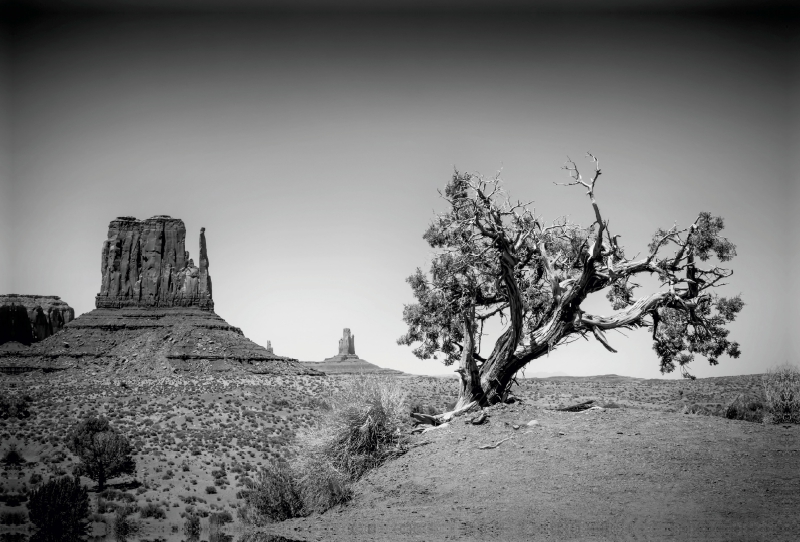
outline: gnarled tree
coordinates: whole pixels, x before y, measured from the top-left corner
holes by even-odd
[[[698,353],[715,366],[723,353],[738,358],[739,344],[729,340],[726,324],[733,321],[744,305],[739,296],[724,298],[713,291],[734,273],[711,262],[729,262],[736,254],[734,245],[720,234],[724,220],[702,211],[691,226],[656,230],[645,257],[629,259],[602,214],[594,193],[601,172],[597,158],[589,154],[594,171],[586,180],[571,159],[563,166],[572,179],[564,185],[584,188],[593,209],[595,221],[586,228],[562,219],[545,226],[528,205],[510,201],[498,178],[487,179],[475,174],[455,173],[441,195],[449,205],[448,211],[437,216],[423,237],[436,250],[428,275],[418,268],[408,279],[417,302],[403,308],[408,331],[397,343],[416,346],[413,353],[422,360],[443,355],[446,366],[457,362],[462,384],[456,411],[474,401],[486,406],[503,400],[517,371],[558,346],[591,335],[607,349],[616,352],[605,336],[609,329],[648,327],[664,374],[679,366],[685,377],[692,378],[686,367]],[[500,317],[506,326],[487,358],[480,355],[483,325],[488,319]],[[588,295],[605,290],[615,312],[607,316],[590,314],[581,308]],[[639,275],[653,275],[661,281],[661,289],[637,299],[633,280]]]
[[[98,482],[98,491],[102,491],[105,487],[107,480],[124,474],[135,474],[135,463],[131,454],[133,450],[129,440],[109,423],[108,418],[91,416],[74,427],[67,436],[67,448],[80,458],[81,462],[76,469],[76,474],[86,476]]]

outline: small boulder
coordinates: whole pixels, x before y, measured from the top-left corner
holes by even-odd
[[[526,425],[530,427],[540,425],[538,421],[536,420],[530,420]]]

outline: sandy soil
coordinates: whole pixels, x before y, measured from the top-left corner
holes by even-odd
[[[757,540],[800,540],[800,529],[792,514],[800,508],[800,427],[768,426],[682,412],[720,413],[738,394],[757,392],[761,381],[757,375],[687,380],[644,380],[610,375],[586,378],[521,380],[515,391],[525,403],[491,408],[489,424],[477,427],[458,421],[449,427],[412,437],[417,446],[360,481],[353,502],[324,514],[274,525],[270,530],[292,540]],[[29,418],[0,420],[0,458],[15,444],[28,463],[23,468],[0,466],[0,513],[23,511],[26,505],[10,506],[4,497],[31,489],[52,476],[71,472],[76,462],[62,442],[68,429],[89,413],[105,415],[135,443],[138,487],[123,488],[131,476],[110,481],[129,493],[140,507],[152,503],[164,509],[165,519],[132,517],[143,524],[142,539],[184,540],[182,514],[192,507],[204,515],[228,510],[234,517],[240,488],[266,461],[284,455],[295,434],[312,423],[320,408],[319,398],[335,392],[351,376],[307,377],[251,375],[246,378],[209,377],[126,378],[126,386],[100,371],[68,371],[43,375],[31,373],[0,380],[0,394],[30,395]],[[457,380],[399,375],[409,403],[440,411],[455,400]],[[588,399],[622,406],[601,412],[561,413],[550,409]],[[102,512],[103,522],[93,521],[93,533],[107,532],[113,513]],[[495,449],[478,448],[513,436]],[[238,541],[241,524],[227,525]],[[225,468],[221,482],[214,474]],[[208,533],[208,516],[201,523]],[[524,425],[535,418],[539,426]]]
[[[355,499],[322,515],[282,522],[271,531],[296,540],[399,541],[426,540],[797,540],[800,535],[800,426],[770,426],[722,418],[621,408],[570,414],[519,404],[490,408],[490,422],[484,426],[465,425],[463,421],[413,438],[417,446],[401,458],[372,473],[359,482]],[[492,444],[512,436],[495,449],[478,449],[481,445]],[[540,424],[531,428],[523,424],[535,419]]]

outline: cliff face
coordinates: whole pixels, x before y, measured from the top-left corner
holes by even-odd
[[[63,329],[65,325],[74,319],[74,310],[57,296],[44,296],[9,294],[0,296],[0,344],[13,341],[28,345],[42,340]]]
[[[141,221],[131,217],[120,217],[109,224],[108,238],[103,244],[101,264],[102,283],[100,292],[96,297],[96,308],[196,306],[206,310],[213,310],[211,280],[208,270],[209,264],[203,227],[200,234],[200,267],[196,267],[185,248],[186,229],[182,220],[160,215]]]

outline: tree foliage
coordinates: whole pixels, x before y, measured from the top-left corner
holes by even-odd
[[[414,346],[413,354],[422,359],[442,357],[447,366],[459,360],[464,393],[489,403],[499,400],[517,370],[554,348],[581,337],[593,337],[609,350],[615,352],[604,332],[621,328],[649,328],[663,374],[679,367],[688,378],[687,365],[699,354],[715,365],[721,355],[739,356],[739,344],[729,340],[726,325],[734,320],[744,305],[740,297],[720,297],[714,292],[733,272],[711,262],[729,262],[736,254],[735,245],[721,235],[725,221],[703,211],[689,227],[658,228],[644,257],[630,259],[602,216],[594,192],[601,173],[598,160],[589,153],[595,172],[587,181],[570,159],[564,167],[571,177],[565,185],[585,188],[596,219],[586,228],[562,218],[547,225],[527,204],[510,200],[499,179],[456,171],[441,195],[450,208],[435,218],[423,237],[434,250],[428,274],[418,268],[407,280],[417,302],[405,306],[403,317],[409,328],[397,343]],[[482,326],[489,318],[501,318],[505,330],[486,358],[481,355]],[[614,312],[611,316],[591,315],[580,307],[589,294],[605,290]],[[634,279],[642,274],[657,277],[662,285],[658,291],[639,297]]]
[[[135,463],[131,455],[132,449],[129,439],[112,427],[107,419],[103,417],[89,417],[72,429],[67,438],[67,447],[82,460],[77,471],[98,482],[98,490],[102,491],[108,479],[125,474],[133,474],[135,470]]]
[[[69,542],[83,540],[87,529],[87,518],[89,514],[89,503],[87,489],[81,485],[77,478],[67,476],[49,481],[33,491],[29,499],[28,506],[30,521],[35,524],[38,529],[32,539],[41,542]]]

